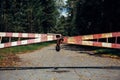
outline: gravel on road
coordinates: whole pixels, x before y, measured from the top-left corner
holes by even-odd
[[[78,51],[74,51],[70,49],[66,49],[64,44],[62,49],[60,52],[56,52],[55,49],[55,45],[52,45],[36,51],[30,53],[24,54],[19,54],[18,57],[20,58],[20,62],[17,62],[14,68],[16,68],[16,70],[0,70],[0,80],[120,80],[120,59],[116,59],[100,57],[95,56],[91,55]],[[17,69],[18,67],[18,71]]]

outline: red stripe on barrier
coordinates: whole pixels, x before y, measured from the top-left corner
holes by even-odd
[[[12,34],[14,33],[6,33],[6,37],[12,37]]]
[[[21,37],[22,37],[22,33],[19,33],[18,36]]]
[[[97,39],[102,38],[102,34],[94,34],[93,37],[93,39]]]
[[[34,39],[29,39],[31,40],[27,40],[28,45],[29,44],[34,43]]]
[[[93,42],[93,46],[97,46],[101,47],[102,45],[102,43],[100,42]]]
[[[35,38],[35,34],[33,34],[29,33],[28,36],[30,38]]]
[[[47,34],[41,34],[41,39],[42,43],[43,41],[47,41]]]
[[[82,37],[80,36],[76,36],[74,37],[75,39],[75,43],[78,44],[82,44]]]
[[[120,44],[112,44],[112,48],[116,48],[120,49]]]
[[[17,44],[20,45],[21,45],[21,41],[17,41]]]
[[[68,42],[68,38],[66,36],[65,38],[64,36],[63,43],[67,43]]]
[[[112,33],[112,36],[115,37],[120,37],[120,32],[116,32]]]
[[[4,43],[4,47],[10,47],[11,46],[11,42],[7,43]]]

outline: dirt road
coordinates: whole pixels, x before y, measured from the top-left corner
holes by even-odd
[[[98,57],[81,52],[81,50],[72,50],[72,47],[68,49],[67,46],[63,46],[62,50],[60,52],[56,52],[55,49],[55,45],[50,45],[52,46],[46,47],[44,48],[31,53],[23,54],[18,55],[21,60],[21,62],[17,62],[16,67],[19,69],[17,70],[1,70],[0,73],[0,80],[120,80],[120,61],[119,59],[115,59],[109,58]],[[15,68],[14,66],[13,68]]]

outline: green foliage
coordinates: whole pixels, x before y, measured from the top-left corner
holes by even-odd
[[[74,30],[76,35],[78,35],[98,33],[111,32],[120,31],[119,25],[120,27],[119,19],[120,21],[120,14],[119,16],[120,10],[119,12],[120,8],[120,1],[116,0],[117,1],[113,0],[68,0],[68,3],[69,7],[73,10],[69,13],[71,13],[71,21],[68,23],[71,23],[71,27],[72,26],[76,29]]]
[[[67,1],[67,5],[65,5],[63,0],[0,0],[0,31],[3,32],[21,32],[40,33],[50,33],[54,32],[57,33],[61,33],[64,35],[70,35],[68,36],[76,35],[89,34],[96,33],[111,32],[116,31],[120,31],[120,22],[119,24],[120,18],[120,10],[119,12],[120,6],[120,1],[116,0],[69,0]],[[59,17],[59,13],[58,8],[68,8],[69,10],[69,16],[64,18],[63,17]]]
[[[57,13],[57,9],[55,5],[55,1],[53,0],[0,0],[0,29],[1,32],[24,32],[35,33],[33,32],[38,33],[44,33],[51,32],[51,28],[55,27],[56,21],[57,16],[55,16],[59,13]]]

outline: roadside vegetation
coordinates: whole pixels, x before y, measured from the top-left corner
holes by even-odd
[[[4,67],[13,66],[16,64],[14,63],[20,61],[20,60],[17,56],[17,54],[28,53],[33,51],[38,50],[42,48],[50,45],[56,43],[53,41],[51,42],[46,42],[35,44],[28,45],[20,46],[13,47],[0,49],[0,66]]]
[[[106,57],[115,58],[119,58],[120,60],[120,50],[116,49],[106,49],[100,48],[102,49],[97,49],[93,51],[95,52],[97,56]]]

